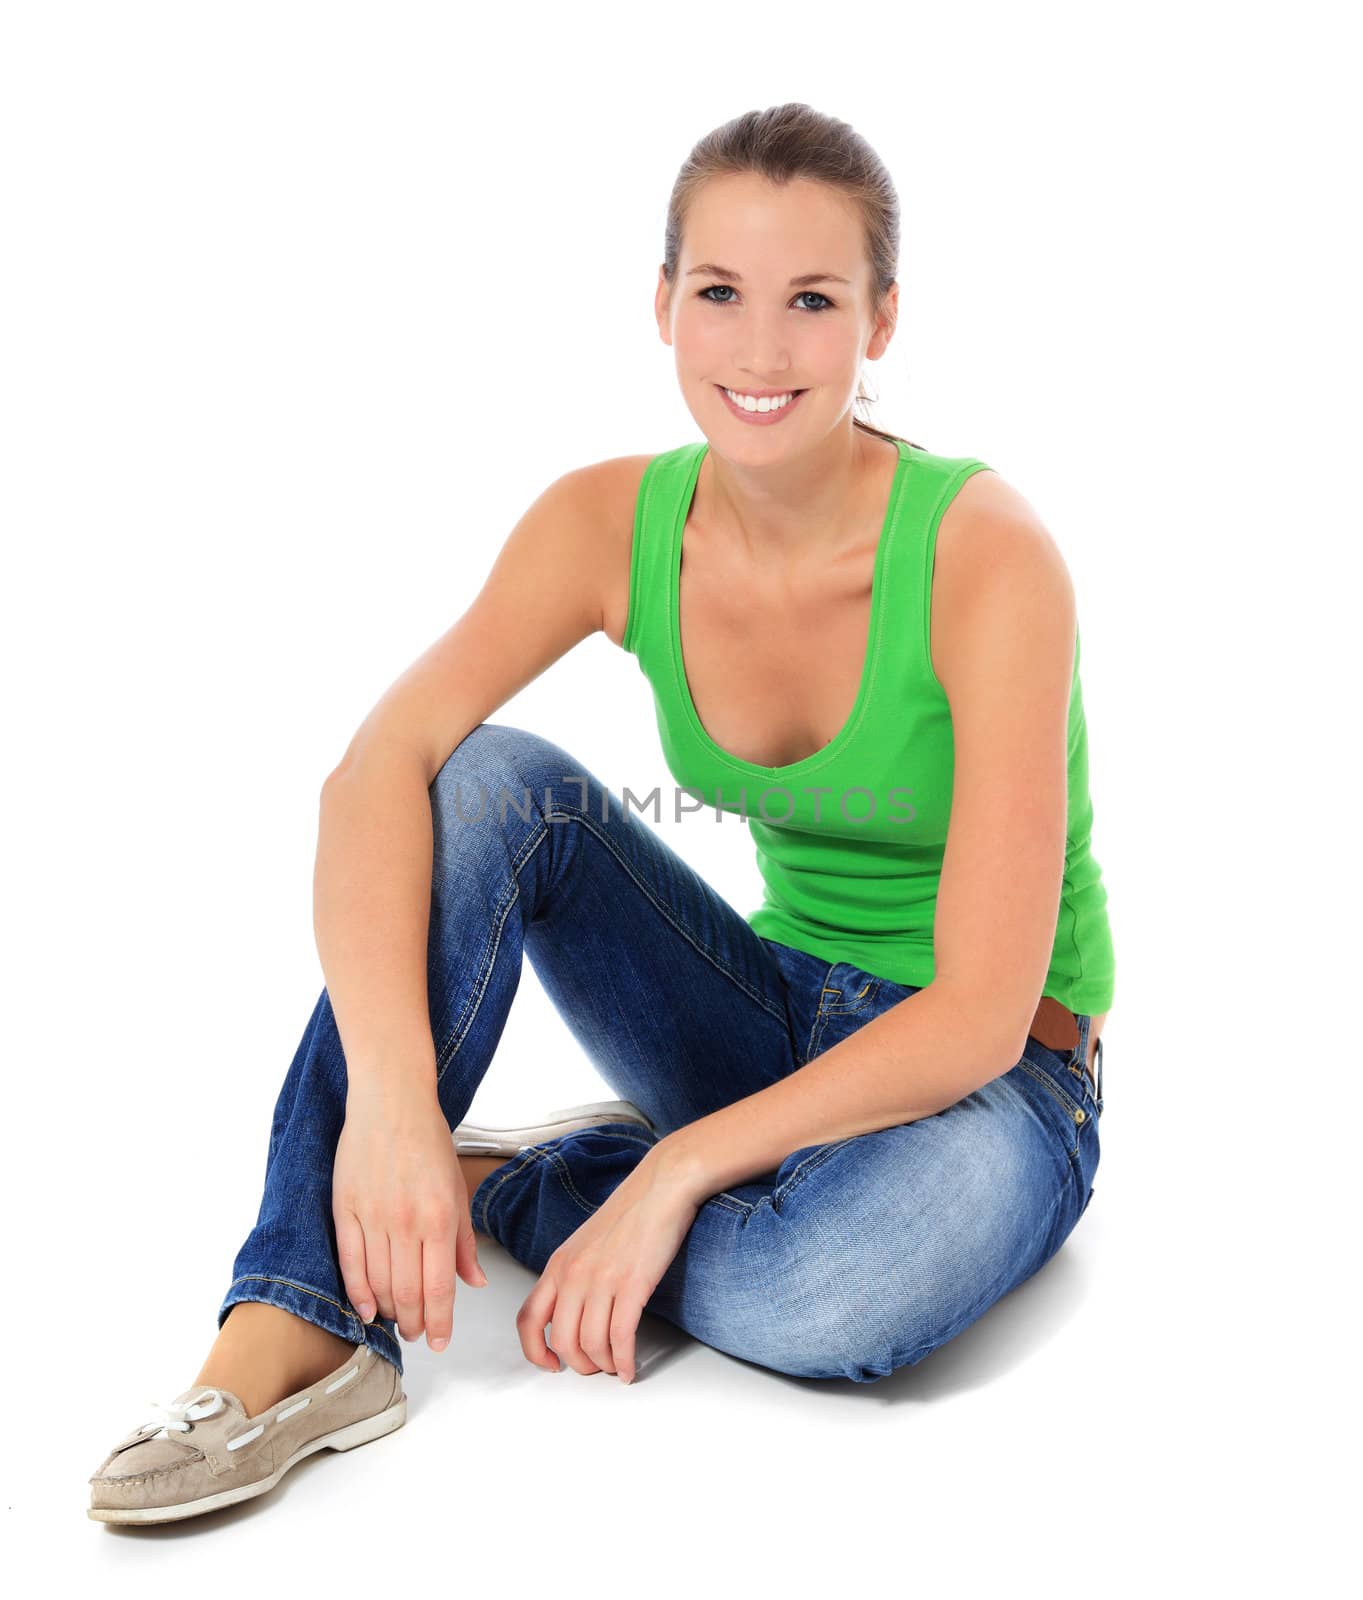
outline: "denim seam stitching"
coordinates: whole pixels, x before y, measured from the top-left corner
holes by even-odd
[[[858,1136],[854,1135],[824,1146],[801,1161],[786,1180],[773,1188],[771,1194],[754,1203],[748,1203],[725,1191],[710,1198],[744,1215],[745,1223],[761,1205],[769,1202],[774,1213],[779,1216],[785,1200],[810,1171],[831,1157],[838,1150]]]
[[[1066,1111],[1075,1130],[1075,1143],[1067,1152],[1071,1165],[1077,1162],[1081,1133],[1080,1125],[1074,1121],[1073,1112],[1084,1109],[1077,1106],[1063,1089],[1047,1073],[1024,1056],[1016,1065],[1045,1087]],[[1085,1110],[1084,1115],[1087,1123],[1091,1114]]]
[[[593,1134],[605,1136],[622,1143],[632,1143],[649,1149],[654,1141],[633,1134],[615,1131],[619,1124],[600,1123],[572,1130],[569,1134],[556,1136],[556,1140]],[[611,1131],[607,1134],[608,1126]]]
[[[519,871],[531,854],[548,835],[547,823],[542,819],[537,829],[533,830],[512,859],[510,880],[494,910],[491,935],[485,947],[485,956],[477,978],[437,1058],[436,1083],[438,1087],[444,1074],[460,1047],[477,1014],[494,966],[506,919],[520,894]]]
[[[1085,1067],[1071,1066],[1066,1068],[1074,1078],[1086,1102],[1086,1110],[1091,1117],[1097,1110],[1096,1095],[1093,1083]]]
[[[854,996],[851,1003],[830,1005],[827,1009],[827,1014],[849,1015],[861,1011],[874,1002],[881,983],[880,979],[873,977],[858,995]]]
[[[557,1169],[561,1180],[574,1198],[591,1212],[599,1210],[599,1206],[593,1205],[578,1191],[571,1178],[571,1172],[560,1151],[535,1146],[535,1155],[549,1158]],[[705,1204],[717,1200],[724,1208],[744,1213],[753,1208],[735,1197],[723,1193],[706,1198]],[[618,1136],[621,1141],[635,1144],[647,1149],[653,1147],[650,1141],[622,1134]],[[589,1132],[598,1130],[586,1129],[577,1132]]]
[[[771,1201],[773,1210],[778,1216],[785,1201],[791,1192],[805,1178],[806,1174],[821,1164],[859,1135],[852,1135],[827,1145],[801,1162],[786,1181],[772,1190]]]
[[[1037,1062],[1025,1054],[1019,1064],[1023,1064],[1042,1074],[1046,1080],[1048,1086],[1054,1089],[1056,1093],[1064,1098],[1071,1111],[1083,1109],[1087,1118],[1090,1113],[1076,1101],[1063,1084],[1059,1083],[1055,1078],[1053,1074],[1047,1071],[1043,1064]]]
[[[576,1201],[591,1214],[600,1208],[581,1194],[573,1181],[571,1171],[565,1159],[557,1149],[535,1146],[524,1151],[525,1159],[499,1179],[484,1199],[481,1209],[484,1233],[488,1233],[488,1209],[492,1195],[501,1184],[527,1168],[532,1161],[548,1158],[552,1162],[563,1186]],[[841,1146],[851,1141],[852,1136],[821,1149],[803,1160],[781,1186],[773,1191],[771,1198],[775,1211],[777,1194],[783,1200],[803,1178],[806,1172],[830,1157]],[[714,1203],[746,1217],[757,1208],[724,1190],[706,1199],[705,1204]],[[620,1133],[620,1141],[651,1149],[651,1142]],[[585,1129],[578,1132],[589,1132],[597,1130]]]
[[[815,1018],[806,1049],[806,1063],[814,1058],[817,1047],[820,1042],[827,1019],[827,1014],[820,1009]]]
[[[372,1329],[383,1334],[398,1349],[397,1343],[387,1329],[377,1322],[364,1323],[354,1312],[320,1291],[294,1281],[265,1274],[246,1274],[234,1280],[227,1290],[228,1294],[240,1284],[257,1281],[277,1284],[293,1288],[334,1306],[350,1321],[356,1323],[363,1329]]]
[[[599,1208],[580,1193],[573,1181],[571,1171],[561,1153],[556,1150],[546,1150],[539,1153],[549,1159],[555,1170],[561,1184],[573,1200],[590,1215],[595,1213]]]
[[[535,1147],[538,1154],[548,1157],[556,1168],[561,1181],[574,1199],[591,1214],[601,1208],[580,1193],[573,1181],[571,1171],[565,1159],[556,1147],[557,1139],[550,1147],[540,1146]],[[611,1138],[618,1138],[619,1142],[635,1144],[645,1149],[652,1148],[652,1141],[625,1134],[616,1135],[612,1134]],[[603,1130],[587,1128],[575,1132],[594,1132]]]
[[[570,807],[562,813],[552,810],[547,813],[548,820],[577,820],[603,845],[658,912],[693,948],[733,982],[746,995],[784,1025],[788,1022],[784,1007],[779,1009],[730,967],[714,952],[699,942],[693,933],[674,917],[669,906],[657,898],[648,884],[635,873],[631,864],[615,847],[613,843],[584,810]]]
[[[804,1060],[802,1064],[807,1064],[814,1056],[815,1048],[821,1037],[827,1017],[823,995],[829,992],[828,981],[837,963],[830,961],[821,979],[819,1002],[812,1022],[804,1053]]]
[[[572,1181],[571,1171],[565,1159],[556,1147],[558,1141],[554,1140],[548,1148],[543,1145],[535,1147],[538,1153],[549,1158],[557,1170],[560,1180],[569,1191],[572,1197],[591,1214],[601,1208],[583,1196]],[[610,1134],[620,1142],[632,1144],[648,1150],[655,1142],[627,1134]],[[603,1129],[575,1129],[575,1133],[603,1132]]]
[[[502,1185],[518,1173],[524,1170],[539,1154],[537,1148],[531,1147],[522,1153],[522,1160],[512,1167],[507,1163],[509,1170],[504,1171],[488,1190],[481,1205],[482,1225],[481,1231],[490,1236],[492,1232],[489,1222],[489,1208],[493,1196]]]

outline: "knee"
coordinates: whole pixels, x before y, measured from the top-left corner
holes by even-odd
[[[561,764],[568,759],[566,752],[542,735],[529,730],[502,723],[484,721],[473,728],[450,753],[436,775],[431,788],[444,794],[455,782],[519,780],[528,768],[538,771],[546,762]]]
[[[544,803],[545,786],[561,782],[572,770],[572,759],[564,749],[540,734],[507,724],[486,721],[473,728],[448,756],[430,785],[433,818],[441,835],[457,827],[490,822],[502,823],[512,816],[531,822]]]

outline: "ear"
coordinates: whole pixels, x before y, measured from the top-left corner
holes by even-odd
[[[657,320],[660,336],[665,344],[671,346],[670,325],[671,295],[666,279],[664,265],[660,263],[657,287],[655,293],[655,315]]]
[[[899,286],[896,280],[887,291],[866,351],[866,359],[880,360],[893,336],[897,323]]]

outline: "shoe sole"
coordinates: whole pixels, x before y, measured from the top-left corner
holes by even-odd
[[[384,1411],[303,1444],[269,1476],[258,1481],[178,1505],[141,1508],[86,1508],[91,1519],[110,1523],[141,1524],[173,1521],[204,1513],[261,1495],[274,1488],[286,1472],[299,1461],[320,1449],[348,1450],[390,1433],[403,1425],[406,1419],[407,1401],[405,1396]]]
[[[516,1153],[516,1148],[554,1138],[569,1130],[579,1131],[593,1123],[605,1120],[629,1122],[653,1132],[653,1125],[626,1101],[614,1100],[587,1104],[550,1115],[543,1123],[507,1128],[467,1124],[478,1131],[472,1134],[456,1136],[455,1142],[457,1151],[472,1154]]]

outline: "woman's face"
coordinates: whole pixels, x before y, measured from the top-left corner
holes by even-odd
[[[861,218],[853,202],[829,186],[800,178],[780,187],[754,174],[712,178],[694,195],[686,220],[675,285],[670,291],[660,272],[655,308],[662,340],[673,346],[683,396],[701,431],[729,456],[755,462],[802,451],[843,424],[856,395],[863,359],[878,359],[888,344],[897,311],[898,285],[893,285],[878,320],[872,309],[873,290]],[[800,392],[783,406],[755,413],[740,411],[724,390],[750,394]]]

